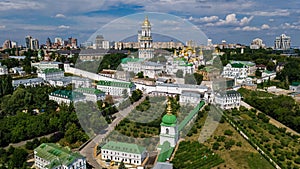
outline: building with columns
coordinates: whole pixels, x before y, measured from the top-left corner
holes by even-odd
[[[146,16],[144,21],[142,25],[142,30],[138,32],[138,36],[139,48],[138,52],[139,58],[141,58],[150,59],[154,57],[154,50],[152,46],[152,42],[153,42],[151,34],[151,25],[149,21],[147,16]]]

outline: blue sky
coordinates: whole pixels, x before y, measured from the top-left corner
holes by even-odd
[[[79,42],[84,42],[95,32],[103,26],[109,24],[119,18],[125,16],[143,12],[157,12],[171,14],[200,28],[207,37],[213,39],[213,43],[220,43],[223,39],[230,43],[239,43],[249,45],[253,38],[261,37],[268,46],[272,46],[276,36],[284,33],[292,37],[292,46],[300,47],[300,1],[292,0],[279,1],[269,0],[257,1],[259,0],[154,0],[67,0],[61,1],[45,0],[41,1],[25,0],[0,0],[0,43],[7,39],[19,42],[19,44],[24,44],[24,39],[26,35],[30,35],[40,40],[40,43],[44,43],[49,36],[53,41],[55,36],[64,38],[73,37],[78,38]],[[163,28],[177,29],[178,34],[189,31],[192,27],[188,30],[184,28],[183,22],[168,22],[164,19],[165,24]],[[141,21],[137,20],[132,25],[136,23],[137,27],[129,27],[137,32]],[[157,24],[152,27],[160,31],[161,27]],[[160,19],[158,18],[151,19],[155,20]]]

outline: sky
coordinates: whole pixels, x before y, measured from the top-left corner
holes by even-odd
[[[0,46],[7,39],[18,42],[20,45],[24,45],[24,39],[26,35],[30,35],[35,38],[39,39],[41,45],[46,42],[48,36],[54,41],[55,36],[64,38],[73,37],[78,39],[79,43],[86,41],[96,32],[102,34],[101,30],[113,25],[120,30],[120,28],[126,28],[130,34],[138,31],[144,15],[140,13],[146,12],[150,14],[156,14],[156,16],[149,16],[150,23],[153,23],[153,32],[165,30],[164,34],[171,30],[177,31],[176,35],[182,35],[184,38],[189,33],[195,38],[205,36],[213,40],[213,43],[220,43],[223,39],[230,43],[237,43],[249,45],[254,38],[261,38],[267,46],[273,46],[275,38],[283,33],[291,37],[292,46],[296,47],[300,47],[300,1],[294,0],[277,1],[271,0],[265,0],[261,1],[255,0],[66,0],[62,1],[48,0],[36,1],[38,0],[0,0]],[[107,38],[118,39],[121,35]],[[114,32],[115,30],[109,29],[117,35],[120,32]],[[127,18],[131,22],[124,22]],[[117,20],[119,24],[115,24]]]

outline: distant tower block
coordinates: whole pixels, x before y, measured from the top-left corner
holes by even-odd
[[[142,25],[142,30],[138,32],[139,52],[139,58],[141,58],[150,59],[154,57],[154,49],[152,47],[152,42],[153,42],[151,34],[151,25],[149,21],[147,16],[146,16],[144,21]]]

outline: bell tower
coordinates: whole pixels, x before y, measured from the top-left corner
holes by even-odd
[[[138,33],[139,51],[139,58],[152,59],[154,55],[154,51],[152,47],[152,42],[153,42],[151,34],[151,25],[149,21],[147,16],[146,16],[144,21],[142,25],[142,30]]]

